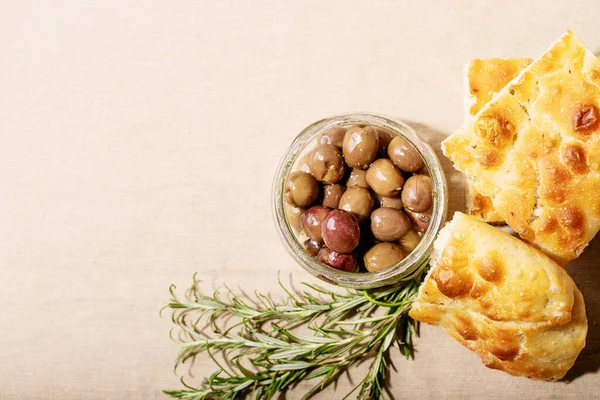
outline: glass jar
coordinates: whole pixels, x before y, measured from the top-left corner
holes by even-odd
[[[397,120],[374,114],[353,113],[334,116],[316,122],[308,126],[295,138],[278,167],[272,188],[272,208],[274,220],[281,238],[292,257],[308,272],[326,282],[344,287],[363,289],[386,286],[414,277],[426,266],[436,238],[446,219],[448,204],[447,186],[442,167],[431,147],[421,139],[411,127]],[[387,130],[393,134],[405,138],[420,154],[431,177],[433,190],[433,208],[430,224],[416,248],[401,261],[392,267],[376,272],[348,272],[337,270],[322,263],[308,253],[288,220],[284,196],[287,177],[292,172],[298,169],[302,157],[316,145],[316,140],[320,134],[335,127],[355,125],[366,124]]]

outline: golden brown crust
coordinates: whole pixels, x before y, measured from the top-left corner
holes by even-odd
[[[443,142],[442,147],[445,155],[455,163],[456,168],[466,173],[472,185],[481,196],[489,197],[497,214],[523,238],[541,249],[562,265],[579,256],[600,228],[600,210],[597,195],[600,191],[600,112],[600,62],[569,30],[545,53],[505,87],[469,121],[458,131]]]
[[[480,356],[486,366],[504,371],[510,374],[548,380],[561,379],[571,367],[585,343],[587,323],[583,298],[572,280],[562,268],[542,253],[517,239],[473,217],[457,212],[451,223],[445,227],[435,245],[438,255],[427,278],[421,287],[410,312],[411,317],[430,324],[442,326],[449,335]]]
[[[532,60],[529,58],[488,58],[486,59],[475,59],[466,66],[465,87],[467,92],[465,99],[466,119],[470,118],[474,115],[486,104],[492,99],[494,95],[521,72]],[[492,202],[490,198],[481,194],[471,185],[469,185],[467,197],[467,208],[470,215],[473,215],[489,223],[504,223],[503,219],[495,210]],[[487,159],[489,162],[489,155]]]

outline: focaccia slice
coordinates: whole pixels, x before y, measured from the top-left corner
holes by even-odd
[[[494,95],[498,92],[532,62],[532,58],[489,58],[485,59],[475,59],[465,66],[465,76],[464,80],[465,94],[465,121],[476,115],[479,110],[492,99]],[[487,222],[500,224],[504,222],[503,218],[497,213],[490,198],[479,193],[473,186],[468,184],[467,209],[469,214],[477,217]]]
[[[600,99],[600,62],[580,41],[572,32],[568,31],[545,53],[526,68],[459,130],[441,143],[444,154],[454,162],[457,169],[465,173],[477,191],[490,198],[496,211],[523,239],[535,245],[562,265],[578,257],[600,228]]]
[[[410,316],[419,321],[443,327],[449,335],[478,355],[486,366],[504,371],[510,374],[537,379],[554,380],[561,379],[572,366],[585,344],[587,321],[583,297],[565,270],[541,252],[512,236],[471,216],[456,212],[452,221],[444,227],[434,245],[431,268],[412,306]]]

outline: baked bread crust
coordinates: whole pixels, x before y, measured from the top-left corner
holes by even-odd
[[[478,113],[494,96],[498,92],[532,62],[532,58],[488,58],[486,59],[475,59],[465,66],[465,122]],[[505,221],[496,211],[490,198],[479,193],[470,183],[468,187],[467,204],[468,213],[490,223],[501,224]]]
[[[504,232],[473,217],[457,212],[452,220],[441,232],[435,244],[432,267],[412,306],[410,316],[416,320],[443,327],[449,335],[481,357],[485,365],[514,375],[546,380],[561,379],[571,367],[585,344],[587,321],[583,297],[565,270],[541,252]]]
[[[456,168],[466,174],[474,188],[481,194],[490,198],[497,213],[525,240],[535,245],[562,265],[578,257],[600,228],[600,78],[600,62],[571,31],[567,31],[553,46],[518,75],[457,132],[446,139],[442,144],[443,153],[454,162]]]

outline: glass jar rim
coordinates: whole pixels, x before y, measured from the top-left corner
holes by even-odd
[[[370,113],[348,113],[325,118],[310,124],[297,135],[279,164],[273,184],[272,195],[272,214],[280,237],[295,260],[308,272],[326,282],[339,286],[360,289],[365,289],[390,285],[413,278],[426,266],[435,240],[446,219],[448,205],[447,184],[441,164],[432,148],[408,125],[392,118]],[[433,191],[433,209],[429,227],[414,250],[409,253],[403,260],[391,267],[377,272],[345,272],[330,267],[320,262],[308,253],[297,237],[286,216],[284,195],[286,180],[296,161],[306,147],[322,133],[335,127],[362,124],[370,125],[390,131],[396,136],[401,136],[413,146],[423,159],[432,181]]]

